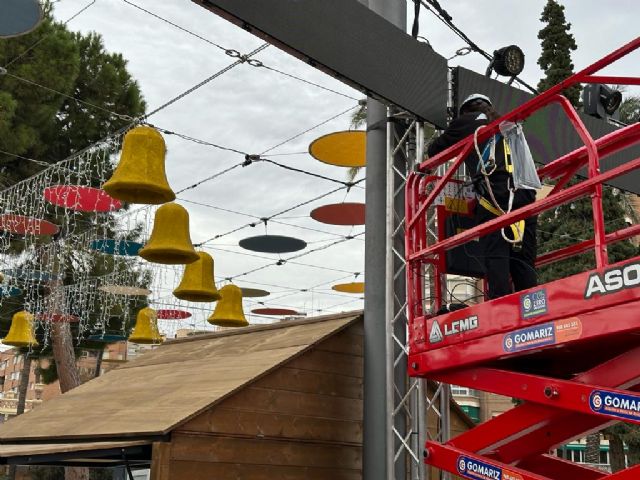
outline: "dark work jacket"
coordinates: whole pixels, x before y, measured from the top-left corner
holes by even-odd
[[[489,123],[485,115],[478,112],[461,115],[452,121],[444,132],[429,145],[427,153],[431,157],[452,146],[467,136],[472,136],[477,128]],[[505,170],[504,142],[498,141],[495,152],[496,170],[489,176],[490,184],[496,200],[505,211],[508,207],[509,196],[508,183],[510,175]],[[535,191],[522,189],[516,191],[514,199],[513,210],[535,201]],[[464,160],[469,176],[475,179],[479,160],[474,147],[472,147],[472,151]],[[478,148],[483,152],[487,142],[483,142]],[[483,195],[489,200],[489,196]]]

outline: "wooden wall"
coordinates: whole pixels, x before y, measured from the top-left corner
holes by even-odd
[[[345,330],[322,342],[306,353],[296,358],[173,431],[170,443],[154,445],[154,462],[152,468],[152,480],[228,480],[264,480],[269,479],[294,480],[361,480],[362,444],[362,391],[363,359],[362,322],[358,322]]]

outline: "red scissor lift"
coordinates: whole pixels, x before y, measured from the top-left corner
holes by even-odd
[[[435,206],[437,196],[458,170],[467,154],[474,148],[471,136],[423,163],[408,179],[406,202],[407,223],[406,246],[410,342],[409,374],[525,400],[522,404],[444,443],[426,441],[425,462],[436,467],[471,479],[534,480],[640,479],[640,465],[612,474],[563,460],[549,453],[553,448],[602,428],[615,421],[640,422],[640,256],[610,266],[606,245],[640,235],[640,224],[606,233],[602,205],[602,184],[640,168],[640,157],[601,173],[600,165],[608,156],[640,142],[640,122],[627,126],[594,141],[573,108],[559,92],[576,83],[591,83],[640,85],[640,78],[594,75],[605,67],[640,47],[640,37],[480,130],[477,137],[481,143],[497,132],[501,121],[521,121],[553,102],[561,107],[585,145],[539,169],[539,178],[556,183],[547,198],[447,238],[443,237],[442,219],[446,214],[444,205]],[[446,251],[522,219],[589,195],[592,202],[594,238],[538,257],[537,265],[544,265],[594,250],[597,269],[442,315],[432,315],[444,303],[442,283],[446,268]],[[436,215],[439,233],[437,241],[429,241],[428,231]],[[570,186],[569,182],[580,169],[586,169],[586,178]],[[432,309],[424,306],[430,291],[434,292]],[[439,167],[441,176],[432,175]]]

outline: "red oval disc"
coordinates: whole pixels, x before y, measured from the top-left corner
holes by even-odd
[[[113,198],[101,189],[83,186],[65,185],[58,185],[45,188],[43,192],[44,198],[51,203],[57,206],[79,211],[90,212],[108,212],[118,210],[122,208],[122,203],[118,200]]]
[[[310,215],[314,219],[322,223],[334,225],[344,225],[348,226],[355,225],[365,225],[365,204],[361,203],[339,203],[337,204],[332,204],[319,207],[313,210]]]
[[[34,235],[54,235],[59,231],[59,227],[51,222],[41,219],[19,215],[9,214],[2,214],[0,217],[0,229],[11,233],[23,235],[27,234]]]
[[[300,315],[296,310],[283,308],[258,308],[251,311],[253,314],[280,316],[278,315]]]
[[[157,319],[168,320],[179,320],[188,318],[192,316],[191,312],[186,311],[169,309],[160,309],[156,311],[157,315]]]

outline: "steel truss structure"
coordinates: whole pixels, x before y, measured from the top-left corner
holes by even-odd
[[[454,438],[426,439],[425,463],[466,478],[518,480],[603,479],[628,480],[640,478],[640,465],[611,474],[561,459],[548,453],[559,445],[602,428],[615,421],[640,422],[640,289],[640,256],[609,266],[607,245],[640,235],[640,224],[606,232],[602,201],[602,184],[640,168],[640,158],[600,171],[601,162],[609,155],[640,143],[640,123],[635,123],[594,141],[574,109],[561,92],[576,83],[593,83],[640,85],[640,78],[596,75],[599,71],[640,47],[638,38],[480,130],[477,136],[480,144],[496,133],[502,121],[518,122],[550,104],[559,104],[585,145],[539,169],[538,175],[555,185],[548,197],[457,234],[434,237],[432,226],[451,214],[446,205],[436,206],[435,200],[454,176],[474,147],[472,136],[423,163],[407,177],[406,208],[406,260],[409,339],[409,374],[416,378],[427,378],[522,399],[524,403]],[[594,237],[538,257],[537,265],[547,265],[591,250],[595,254],[596,269],[442,315],[435,314],[443,303],[442,281],[446,273],[446,251],[519,221],[584,197],[591,198]],[[586,178],[569,185],[577,172],[586,170]],[[428,305],[432,294],[436,305]]]
[[[427,439],[442,442],[449,439],[450,388],[447,384],[435,382],[428,383],[423,379],[407,376],[407,365],[409,353],[406,284],[405,238],[405,194],[407,178],[424,157],[424,124],[403,113],[394,113],[391,109],[387,121],[387,155],[386,230],[387,234],[386,271],[392,273],[387,276],[386,288],[387,352],[388,391],[386,396],[389,400],[388,429],[389,462],[392,473],[390,478],[418,480],[430,479],[429,473],[422,460],[423,445]],[[435,239],[438,235],[433,224],[429,234]],[[430,433],[428,425],[433,426]]]

